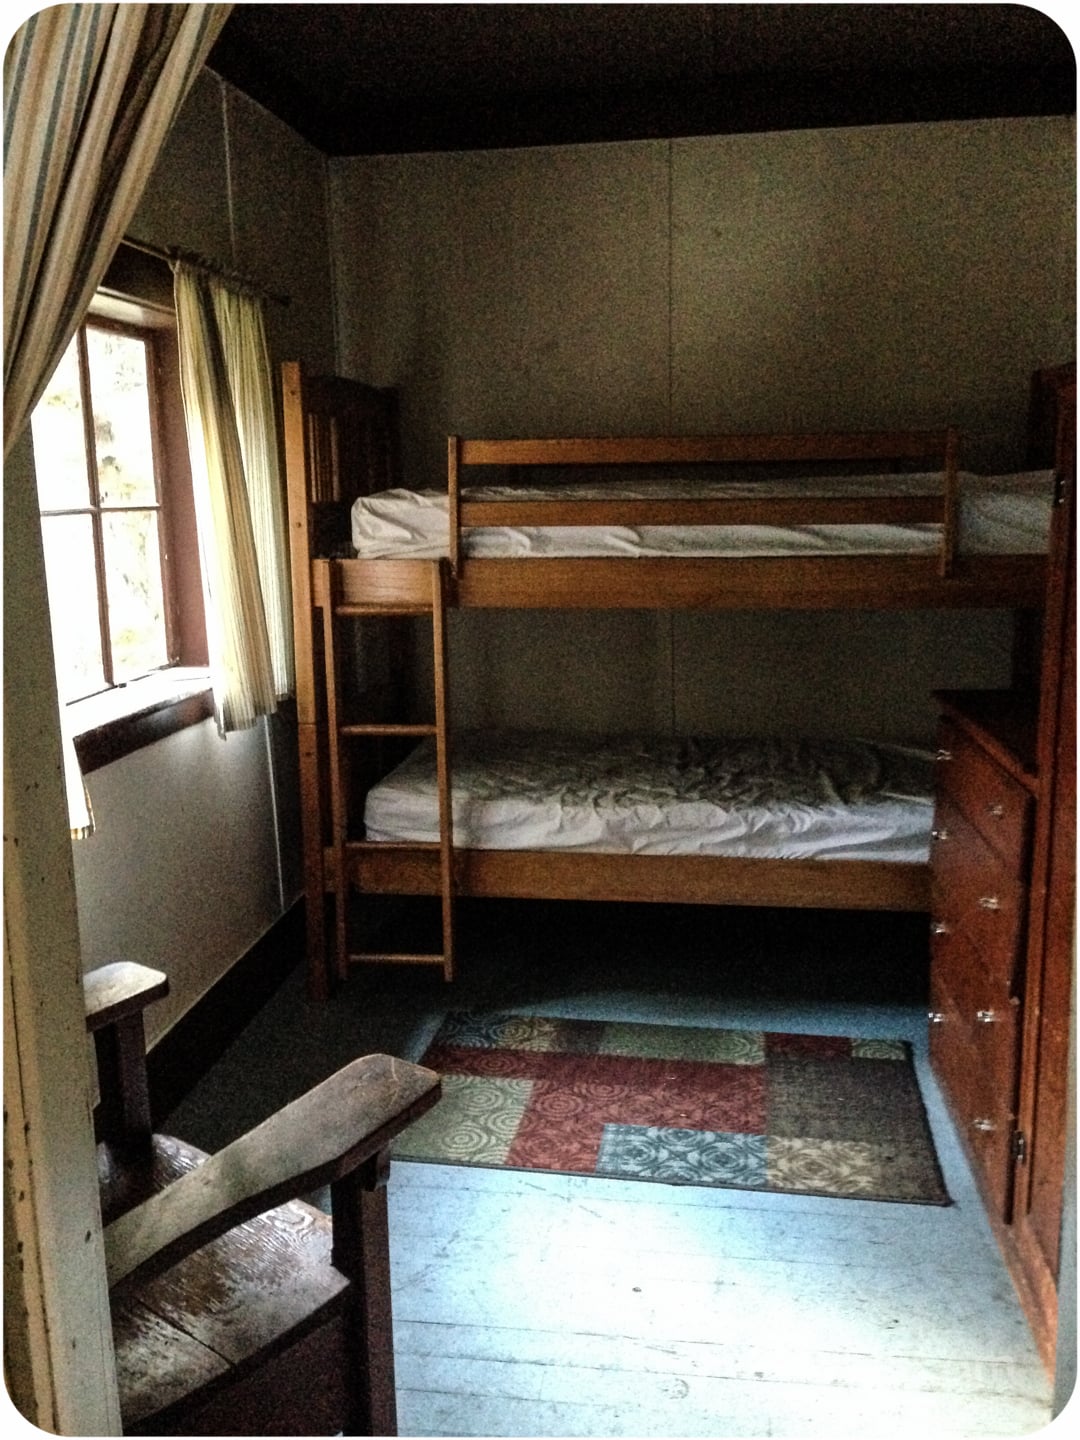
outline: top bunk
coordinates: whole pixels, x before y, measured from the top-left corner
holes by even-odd
[[[954,429],[848,433],[504,439],[449,437],[446,490],[411,490],[402,485],[397,457],[393,393],[338,379],[308,377],[293,363],[283,369],[294,583],[303,582],[315,606],[391,608],[431,605],[433,561],[439,565],[444,603],[465,608],[805,609],[1036,608],[1042,603],[1055,476],[1045,468],[994,477],[964,469],[960,436]]]

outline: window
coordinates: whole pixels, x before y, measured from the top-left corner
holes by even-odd
[[[60,697],[67,703],[138,678],[177,661],[171,623],[171,598],[157,459],[152,333],[101,323],[86,323],[79,330],[33,414],[32,427]]]
[[[205,629],[194,512],[179,390],[174,318],[144,305],[103,298],[75,335],[34,412],[31,422],[58,687],[85,771],[213,712],[192,698],[207,690]]]

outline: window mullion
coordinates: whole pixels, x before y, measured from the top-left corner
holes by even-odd
[[[97,593],[99,631],[104,682],[109,688],[116,683],[110,633],[103,530],[101,516],[100,493],[97,469],[97,445],[85,326],[80,326],[78,333],[78,352],[80,387],[82,402],[84,439]]]

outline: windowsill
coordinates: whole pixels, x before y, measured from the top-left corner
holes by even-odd
[[[202,669],[173,668],[72,704],[67,709],[82,773],[87,774],[148,745],[213,716],[213,701],[208,672]]]

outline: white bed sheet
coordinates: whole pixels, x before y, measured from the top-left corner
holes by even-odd
[[[934,553],[940,546],[940,527],[934,524],[894,525],[559,527],[480,527],[464,532],[465,553],[478,558],[534,557],[647,556],[723,557],[814,554]],[[962,553],[1041,553],[1046,550],[1053,493],[1053,471],[1040,471],[998,476],[961,475],[958,549]],[[770,481],[742,482],[700,480],[692,484],[671,479],[612,480],[601,486],[578,483],[559,484],[559,496],[584,499],[833,496],[941,493],[942,477],[938,474],[830,477],[798,482]],[[445,492],[397,489],[359,498],[351,509],[352,544],[359,558],[438,558],[448,552],[448,504]],[[472,486],[462,493],[471,500],[551,499],[553,489],[539,486]]]
[[[454,843],[458,847],[503,850],[532,849],[675,855],[691,854],[810,859],[875,859],[919,863],[928,860],[932,811],[933,762],[928,750],[856,740],[607,738],[584,735],[469,732],[454,737],[452,772]],[[366,836],[373,840],[438,841],[438,806],[434,743],[427,740],[369,793],[365,809]]]

